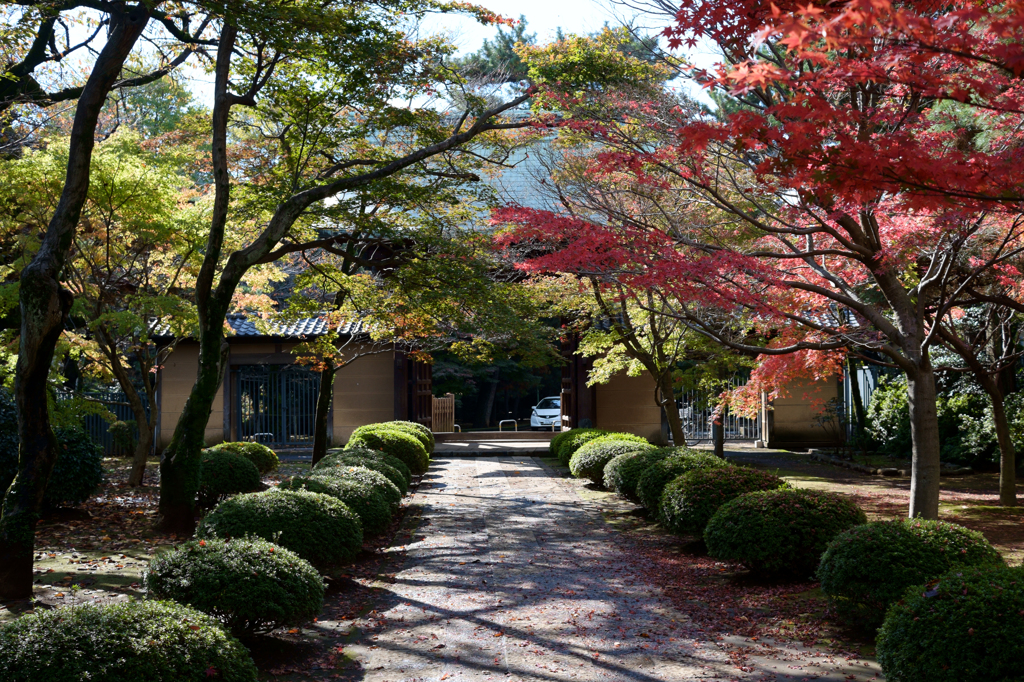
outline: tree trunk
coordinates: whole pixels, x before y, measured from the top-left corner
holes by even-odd
[[[201,452],[205,445],[205,431],[216,395],[221,383],[229,347],[224,339],[224,322],[237,282],[245,272],[235,268],[232,277],[223,272],[216,290],[213,285],[223,247],[230,197],[230,178],[227,161],[227,125],[233,98],[228,91],[231,60],[237,36],[237,28],[226,23],[221,31],[216,61],[211,153],[213,170],[214,198],[206,250],[195,287],[196,308],[199,320],[199,356],[196,381],[184,406],[169,444],[161,456],[160,502],[161,530],[189,536],[194,532],[196,496],[199,484],[199,468]],[[230,259],[225,271],[232,266]]]
[[[994,422],[1000,454],[1000,475],[999,488],[1000,502],[1002,506],[1013,507],[1017,506],[1016,489],[1016,472],[1015,449],[1013,444],[1005,411],[1003,395],[998,390],[990,395]]]
[[[672,384],[672,378],[670,373],[663,373],[658,382],[659,383],[657,401],[664,410],[669,428],[675,447],[682,447],[686,446],[685,434],[683,429],[681,420],[674,396],[674,388]]]
[[[149,456],[152,450],[155,432],[146,419],[139,428],[139,438],[135,450],[132,468],[128,481],[129,485],[133,487],[138,487],[142,485],[144,481],[145,471]]]
[[[724,458],[724,414],[714,413],[712,425],[712,430],[714,454],[720,458]]]
[[[320,385],[316,405],[312,465],[315,466],[326,454],[328,446],[328,418],[333,396],[333,388],[337,369],[333,363],[328,359],[320,373]]]
[[[108,93],[117,80],[125,61],[148,22],[148,9],[140,6],[125,12],[110,11],[107,41],[97,58],[77,104],[70,140],[66,178],[60,199],[38,252],[22,273],[20,283],[21,336],[15,379],[15,396],[18,413],[20,447],[18,472],[4,499],[0,528],[0,599],[29,598],[32,593],[32,567],[35,529],[45,489],[56,458],[56,446],[51,430],[47,405],[47,382],[56,344],[63,330],[64,320],[73,298],[61,285],[58,279],[70,249],[88,191],[92,152],[98,118]]]
[[[861,437],[864,433],[866,422],[866,412],[857,374],[858,370],[858,363],[851,358],[848,363],[851,385],[851,392],[854,408],[854,412],[856,421],[855,426],[855,433],[857,437]]]
[[[934,373],[929,359],[926,355],[915,373],[908,375],[908,397],[912,439],[912,470],[909,517],[913,518],[938,519],[940,479],[940,448],[937,412],[937,395]]]
[[[165,531],[190,536],[195,528],[195,505],[199,484],[199,468],[201,452],[205,446],[205,432],[214,401],[221,384],[228,353],[228,346],[224,339],[223,325],[226,308],[218,315],[211,315],[200,336],[200,350],[197,377],[177,423],[171,441],[162,454],[160,465],[161,472],[159,509],[161,517],[160,528]]]
[[[483,421],[483,425],[485,428],[491,425],[491,421],[499,379],[499,374],[495,369],[493,381],[488,382],[488,391],[482,411]]]

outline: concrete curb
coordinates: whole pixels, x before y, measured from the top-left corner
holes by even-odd
[[[808,454],[812,460],[857,471],[869,475],[892,477],[897,476],[911,476],[911,470],[892,467],[876,468],[829,456],[811,449]],[[974,473],[973,468],[948,465],[942,465],[939,476],[962,475],[969,475]]]

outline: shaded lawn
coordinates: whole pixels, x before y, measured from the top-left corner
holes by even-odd
[[[866,475],[852,470],[812,461],[805,454],[776,451],[728,450],[725,455],[736,462],[775,472],[793,484],[802,487],[831,490],[849,495],[865,510],[871,520],[904,518],[909,508],[910,490],[910,477],[887,477]],[[963,476],[943,476],[940,480],[940,519],[982,532],[1011,565],[1024,564],[1024,507],[1008,508],[998,506],[998,473],[982,473]],[[1024,482],[1018,482],[1018,500],[1024,505]]]

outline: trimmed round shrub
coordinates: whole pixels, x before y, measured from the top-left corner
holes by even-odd
[[[673,480],[665,486],[659,503],[660,521],[675,534],[702,536],[708,521],[723,504],[745,493],[761,490],[772,490],[784,485],[784,481],[776,475],[754,469],[729,465],[721,468],[693,470]]]
[[[435,447],[435,439],[432,431],[424,425],[416,422],[397,420],[394,421],[384,422],[384,425],[390,427],[415,435],[424,445],[427,450],[428,454],[433,454]]]
[[[405,463],[413,474],[420,475],[427,471],[430,460],[425,447],[417,438],[401,431],[380,429],[376,429],[351,436],[345,449],[351,449],[357,447],[363,447],[384,452],[395,457]]]
[[[652,465],[668,456],[673,451],[668,447],[649,450],[620,455],[613,459],[605,466],[603,485],[608,489],[617,492],[633,502],[637,502],[637,485],[642,474]]]
[[[321,569],[353,559],[362,548],[363,532],[360,518],[342,502],[332,496],[306,491],[273,489],[265,492],[240,495],[221,503],[200,522],[196,534],[200,539],[258,537],[285,547]]]
[[[951,523],[918,519],[904,519],[869,523],[852,528],[840,534],[832,541],[823,555],[817,573],[823,591],[838,614],[847,621],[875,629],[881,624],[888,607],[900,598],[909,587],[927,582],[955,568],[977,566],[999,566],[1004,564],[1003,559],[981,533]]]
[[[669,449],[672,453],[648,467],[641,475],[636,486],[638,501],[654,516],[659,516],[661,496],[666,485],[683,474],[696,469],[724,468],[729,465],[725,460],[709,452],[679,447]]]
[[[201,453],[200,464],[200,476],[198,496],[199,505],[204,508],[211,508],[226,496],[241,493],[259,491],[263,485],[257,467],[247,458],[240,454],[226,450],[207,449]]]
[[[572,456],[578,449],[587,443],[603,436],[608,435],[608,432],[600,429],[578,428],[566,432],[559,440],[558,448],[555,454],[562,465],[568,466]]]
[[[224,630],[217,620],[192,608],[170,602],[143,600],[100,605],[87,604],[35,611],[0,627],[0,666],[5,682],[135,682],[204,682],[213,679],[229,682],[256,682],[257,670],[246,648]]]
[[[265,445],[257,442],[236,441],[220,443],[209,450],[227,451],[244,456],[255,465],[261,475],[275,471],[279,466],[279,458],[273,450]]]
[[[344,451],[327,455],[312,468],[313,473],[329,470],[334,467],[340,467],[361,466],[381,473],[397,487],[400,493],[404,495],[408,490],[409,480],[401,471],[385,461],[383,453],[376,451],[356,449],[349,451]],[[390,459],[396,461],[395,457]]]
[[[605,466],[614,458],[623,454],[655,449],[648,443],[639,443],[635,441],[617,439],[615,435],[608,435],[587,442],[574,453],[569,462],[570,472],[577,478],[587,478],[599,485],[603,485],[603,481]]]
[[[150,597],[173,600],[213,616],[237,635],[264,633],[279,627],[300,625],[313,619],[323,606],[324,582],[313,566],[293,552],[261,539],[236,539],[232,540],[202,540],[189,542],[156,556],[150,563],[145,578]]]
[[[355,480],[363,484],[374,488],[382,492],[393,513],[397,511],[401,504],[402,495],[399,489],[384,475],[363,465],[344,467],[333,467],[321,472],[313,472],[312,477],[322,477],[337,478],[349,480]]]
[[[341,501],[359,517],[366,537],[379,535],[388,528],[399,505],[401,496],[396,487],[382,475],[362,467],[336,467],[323,472],[317,472],[305,477],[294,477],[280,484],[280,488],[286,490],[306,490],[331,496]]]
[[[866,523],[865,513],[848,498],[834,492],[805,489],[782,488],[774,490],[746,493],[721,506],[707,524],[704,535],[709,555],[714,558],[741,562],[754,572],[771,575],[788,574],[802,578],[812,575],[829,543],[839,534],[855,526]]]
[[[877,657],[888,682],[1019,682],[1024,676],[1024,573],[1022,568],[958,568],[935,581],[908,589],[901,600],[890,607],[877,638]]]

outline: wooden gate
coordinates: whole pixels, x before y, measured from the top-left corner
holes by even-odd
[[[436,433],[450,433],[455,431],[455,396],[451,393],[447,393],[443,398],[432,397],[432,431]]]

